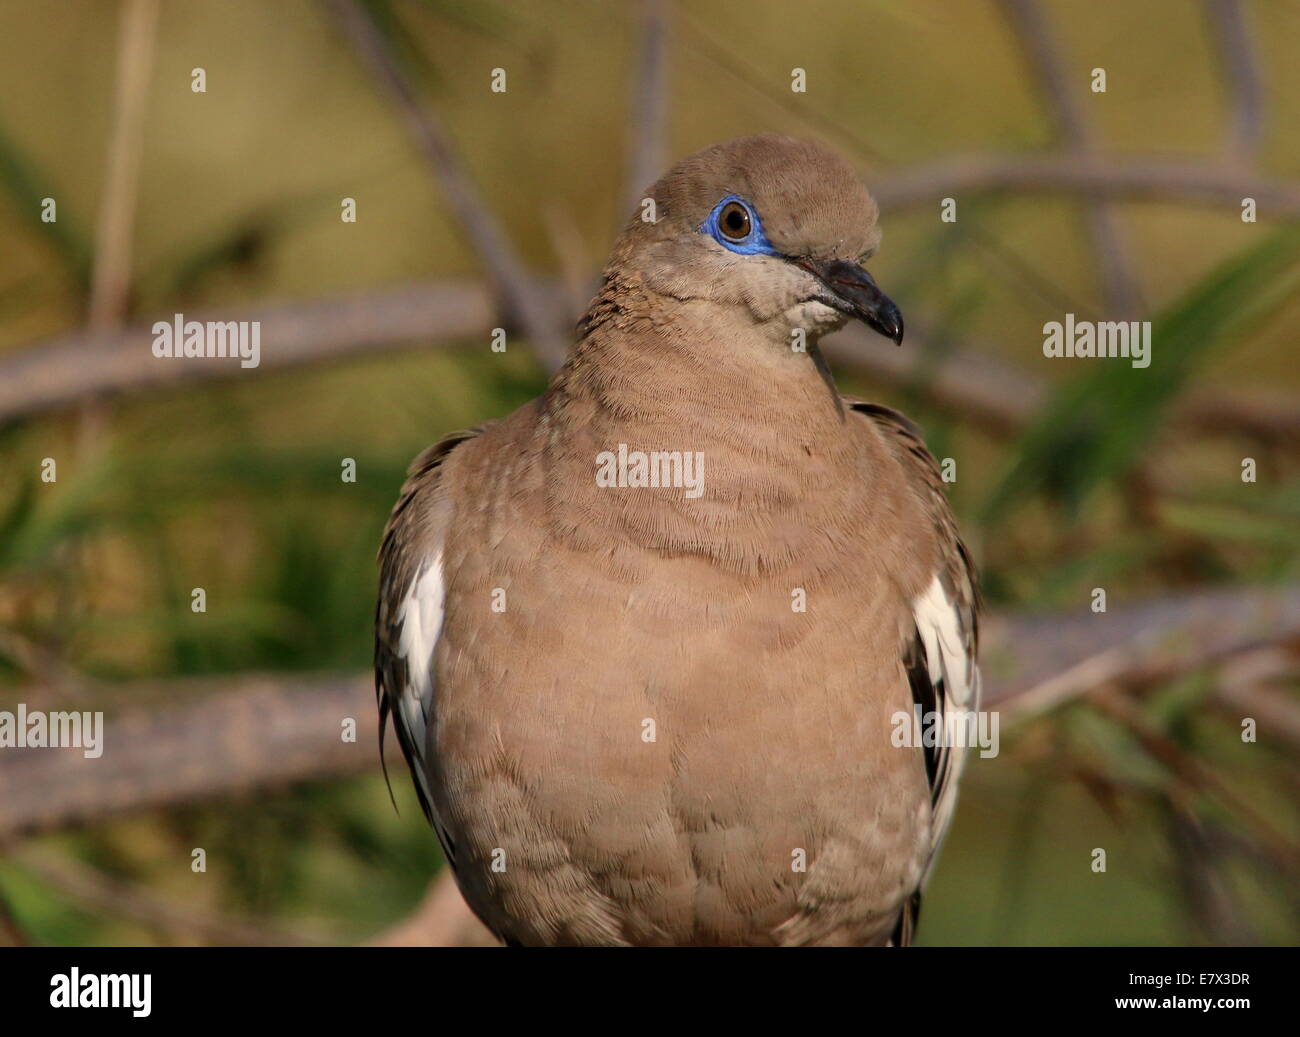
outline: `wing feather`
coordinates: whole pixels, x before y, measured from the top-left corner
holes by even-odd
[[[445,586],[443,552],[452,509],[440,483],[442,466],[455,448],[480,433],[482,428],[449,435],[417,457],[387,524],[379,552],[380,583],[376,619],[375,663],[376,691],[380,720],[380,761],[389,720],[411,774],[419,801],[440,842],[447,860],[454,866],[455,846],[434,808],[425,758],[427,735],[435,704],[434,657],[444,618]]]
[[[981,694],[978,664],[978,616],[981,605],[975,568],[961,539],[944,491],[938,464],[925,446],[920,429],[902,414],[879,405],[846,398],[852,410],[873,421],[897,453],[918,490],[939,539],[939,561],[928,585],[911,603],[912,623],[899,648],[914,700],[925,713],[947,716],[951,711],[977,711]],[[931,793],[931,854],[922,883],[927,879],[950,823],[955,805],[958,781],[965,762],[966,750],[941,744],[923,749]],[[893,939],[896,944],[909,943],[919,915],[921,894],[919,888],[905,906]]]

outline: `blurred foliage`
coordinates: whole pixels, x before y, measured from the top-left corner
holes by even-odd
[[[1077,200],[1038,197],[964,200],[960,223],[936,232],[932,211],[891,214],[874,272],[907,313],[923,312],[935,347],[911,385],[893,392],[846,377],[844,388],[903,407],[922,423],[935,454],[962,458],[952,498],[982,565],[987,596],[997,607],[1085,609],[1091,587],[1108,586],[1113,604],[1192,586],[1295,580],[1300,556],[1300,468],[1292,444],[1182,438],[1168,427],[1169,405],[1191,388],[1275,386],[1297,395],[1297,233],[1156,201],[1115,206],[1140,258],[1144,290],[1159,308],[1153,365],[1138,378],[1126,361],[1043,361],[1042,321],[1098,312],[1095,271]],[[443,432],[506,413],[544,389],[545,376],[522,349],[498,356],[471,342],[463,350],[400,354],[111,404],[104,427],[68,415],[0,429],[0,625],[96,682],[254,671],[359,671],[370,664],[375,546],[409,460]],[[164,5],[141,173],[132,316],[318,295],[476,269],[428,173],[319,4],[238,2]],[[1029,151],[1051,145],[1036,92],[993,4],[814,1],[799,7],[711,0],[675,11],[672,152],[768,129],[827,137],[878,177],[912,163],[973,151]],[[1186,820],[1169,806],[1180,801],[1206,833],[1237,846],[1240,825],[1182,787],[1113,719],[1079,705],[1008,735],[998,760],[972,761],[954,831],[927,901],[922,937],[929,943],[1156,943],[1207,940],[1181,891],[1187,863],[1167,831]],[[635,21],[593,0],[517,5],[424,0],[366,2],[453,132],[492,207],[534,266],[556,269],[556,223],[582,244],[573,264],[595,270],[618,227]],[[126,819],[44,841],[165,897],[339,940],[359,940],[405,914],[418,899],[439,856],[404,777],[396,774],[397,815],[377,774]],[[114,5],[83,0],[46,6],[0,0],[0,350],[81,326],[89,266],[87,238],[102,186],[116,23]],[[1079,82],[1104,53],[1113,91],[1089,107],[1107,144],[1118,149],[1213,154],[1221,138],[1223,95],[1200,19],[1174,0],[1137,5],[1108,0],[1085,9],[1051,3]],[[1143,717],[1296,837],[1292,762],[1265,745],[1248,746],[1205,708],[1195,673],[1145,702]],[[922,389],[960,336],[1055,385],[1042,414],[1008,442],[929,409]],[[89,944],[177,939],[109,914],[86,911],[15,862],[0,863],[0,899],[33,941]],[[1251,6],[1270,105],[1262,159],[1275,171],[1300,171],[1300,138],[1286,131],[1300,116],[1300,7]],[[1300,935],[1291,883],[1249,858],[1248,846],[1219,865],[1258,941],[1286,943]],[[30,675],[22,658],[0,642],[0,700],[21,695]],[[790,94],[788,69],[810,66],[810,94]],[[1103,878],[1086,866],[1093,847],[1106,846],[1113,865]],[[488,69],[509,66],[509,93],[489,94]],[[360,222],[340,224],[336,199],[358,197]],[[1260,458],[1260,483],[1239,482],[1245,451]],[[209,93],[189,92],[191,66],[208,68]],[[189,872],[191,847],[209,849],[209,873]],[[58,197],[58,223],[39,222],[40,198]],[[58,483],[39,481],[42,458],[58,458]],[[205,616],[187,607],[195,586],[209,593]],[[357,483],[339,480],[343,457],[357,459]],[[1145,470],[1171,491],[1153,495]]]
[[[1003,518],[1011,505],[1042,493],[1076,517],[1087,497],[1101,485],[1120,478],[1138,464],[1159,433],[1165,408],[1196,373],[1209,349],[1224,347],[1300,289],[1300,230],[1289,226],[1216,269],[1154,321],[1150,339],[1160,347],[1160,361],[1136,377],[1124,360],[1096,365],[1090,373],[1063,386],[1019,441],[1010,473],[994,491],[984,512],[986,522]]]

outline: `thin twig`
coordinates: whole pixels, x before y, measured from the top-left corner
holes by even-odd
[[[685,46],[696,51],[704,60],[693,62],[691,67],[724,72],[756,94],[799,121],[815,126],[820,133],[835,139],[876,165],[884,165],[890,162],[877,145],[856,134],[836,119],[822,111],[822,106],[801,103],[789,87],[789,79],[770,76],[770,62],[764,70],[746,64],[733,54],[733,49],[723,45],[692,17],[686,5],[679,5],[675,20],[685,31],[679,36]]]
[[[640,36],[639,61],[632,105],[631,134],[627,181],[624,197],[625,208],[620,217],[624,218],[639,205],[642,194],[663,173],[667,155],[668,100],[670,89],[668,51],[669,34],[667,0],[640,0]]]
[[[1195,791],[1216,798],[1254,831],[1271,854],[1277,866],[1289,873],[1300,872],[1300,845],[1277,828],[1272,817],[1263,812],[1225,783],[1214,770],[1186,751],[1144,717],[1130,698],[1110,688],[1093,691],[1089,703],[1126,727],[1147,753],[1166,767],[1176,777]]]
[[[874,182],[872,191],[882,210],[896,211],[927,204],[948,196],[1016,193],[1018,197],[1038,193],[1061,194],[1083,193],[1108,198],[1156,199],[1219,207],[1239,207],[1243,197],[1255,198],[1261,219],[1300,219],[1300,185],[1249,172],[1228,164],[1141,157],[1091,156],[1084,160],[1068,155],[975,154],[945,158]]]
[[[1090,128],[1082,107],[1076,101],[1077,93],[1066,77],[1060,50],[1038,0],[1002,0],[1003,7],[1032,65],[1047,97],[1057,131],[1070,154],[1084,158],[1095,150]],[[1112,213],[1100,199],[1088,199],[1086,209],[1087,221],[1096,256],[1097,268],[1108,310],[1116,317],[1136,317],[1143,308],[1128,247]]]
[[[1297,670],[1297,662],[1281,649],[1268,652],[1253,653],[1237,660],[1230,660],[1220,670],[1214,696],[1215,703],[1237,723],[1248,717],[1253,719],[1262,737],[1286,744],[1300,759],[1300,714],[1296,710],[1293,696],[1271,685]]]
[[[1232,158],[1246,165],[1252,161],[1259,147],[1263,129],[1262,83],[1240,0],[1206,0],[1206,12],[1219,45],[1231,109],[1227,135],[1227,151]]]
[[[1210,822],[1198,817],[1188,805],[1168,796],[1164,805],[1165,819],[1171,852],[1183,897],[1188,907],[1188,915],[1200,927],[1203,937],[1214,946],[1241,946],[1258,942],[1243,916],[1241,906],[1226,879],[1224,850],[1221,841],[1213,839]]]
[[[158,0],[123,0],[110,145],[106,179],[100,204],[88,324],[93,330],[119,326],[126,315],[130,282],[132,233],[137,198],[146,98],[152,69],[158,14]]]
[[[1299,623],[1295,628],[1282,627],[1265,640],[1252,636],[1236,639],[1223,640],[1212,637],[1195,641],[1191,649],[1181,643],[1177,652],[1163,651],[1158,643],[1167,639],[1166,631],[1147,632],[1129,642],[1098,653],[1016,696],[1002,711],[1007,720],[1021,723],[1087,695],[1099,688],[1114,686],[1147,688],[1209,666],[1236,663],[1260,655],[1273,656],[1281,646],[1291,643],[1300,633]],[[1290,720],[1294,724],[1297,718],[1292,713]]]
[[[410,133],[440,183],[455,216],[503,298],[508,312],[517,319],[534,350],[552,370],[562,364],[568,345],[559,332],[560,316],[552,307],[552,297],[540,291],[488,207],[483,202],[452,141],[436,114],[421,104],[390,46],[365,10],[353,0],[325,0],[343,30],[369,70],[401,114]]]

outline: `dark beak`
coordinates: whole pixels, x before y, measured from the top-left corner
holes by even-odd
[[[827,294],[819,300],[848,315],[857,318],[901,346],[904,329],[902,316],[897,306],[879,288],[868,272],[855,262],[839,259],[826,260],[799,260],[797,264],[811,273],[820,281]]]

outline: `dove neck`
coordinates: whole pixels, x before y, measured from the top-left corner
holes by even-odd
[[[599,296],[580,327],[582,334],[547,393],[547,408],[559,426],[578,424],[612,434],[638,432],[695,441],[698,450],[718,439],[746,441],[771,462],[787,455],[795,462],[807,455],[802,443],[811,438],[830,446],[843,438],[846,418],[829,374],[819,368],[816,341],[807,342],[807,349],[794,349],[788,331],[756,322],[735,308],[700,299],[627,298],[616,295],[612,300]]]
[[[686,301],[653,319],[622,314],[587,330],[544,397],[538,444],[550,486],[565,489],[548,504],[552,514],[565,516],[565,528],[607,528],[616,535],[657,550],[711,555],[722,564],[745,567],[770,550],[773,522],[790,531],[781,550],[791,550],[800,538],[859,520],[871,478],[860,438],[809,354],[784,350],[759,327],[718,330],[725,325],[715,305]]]

